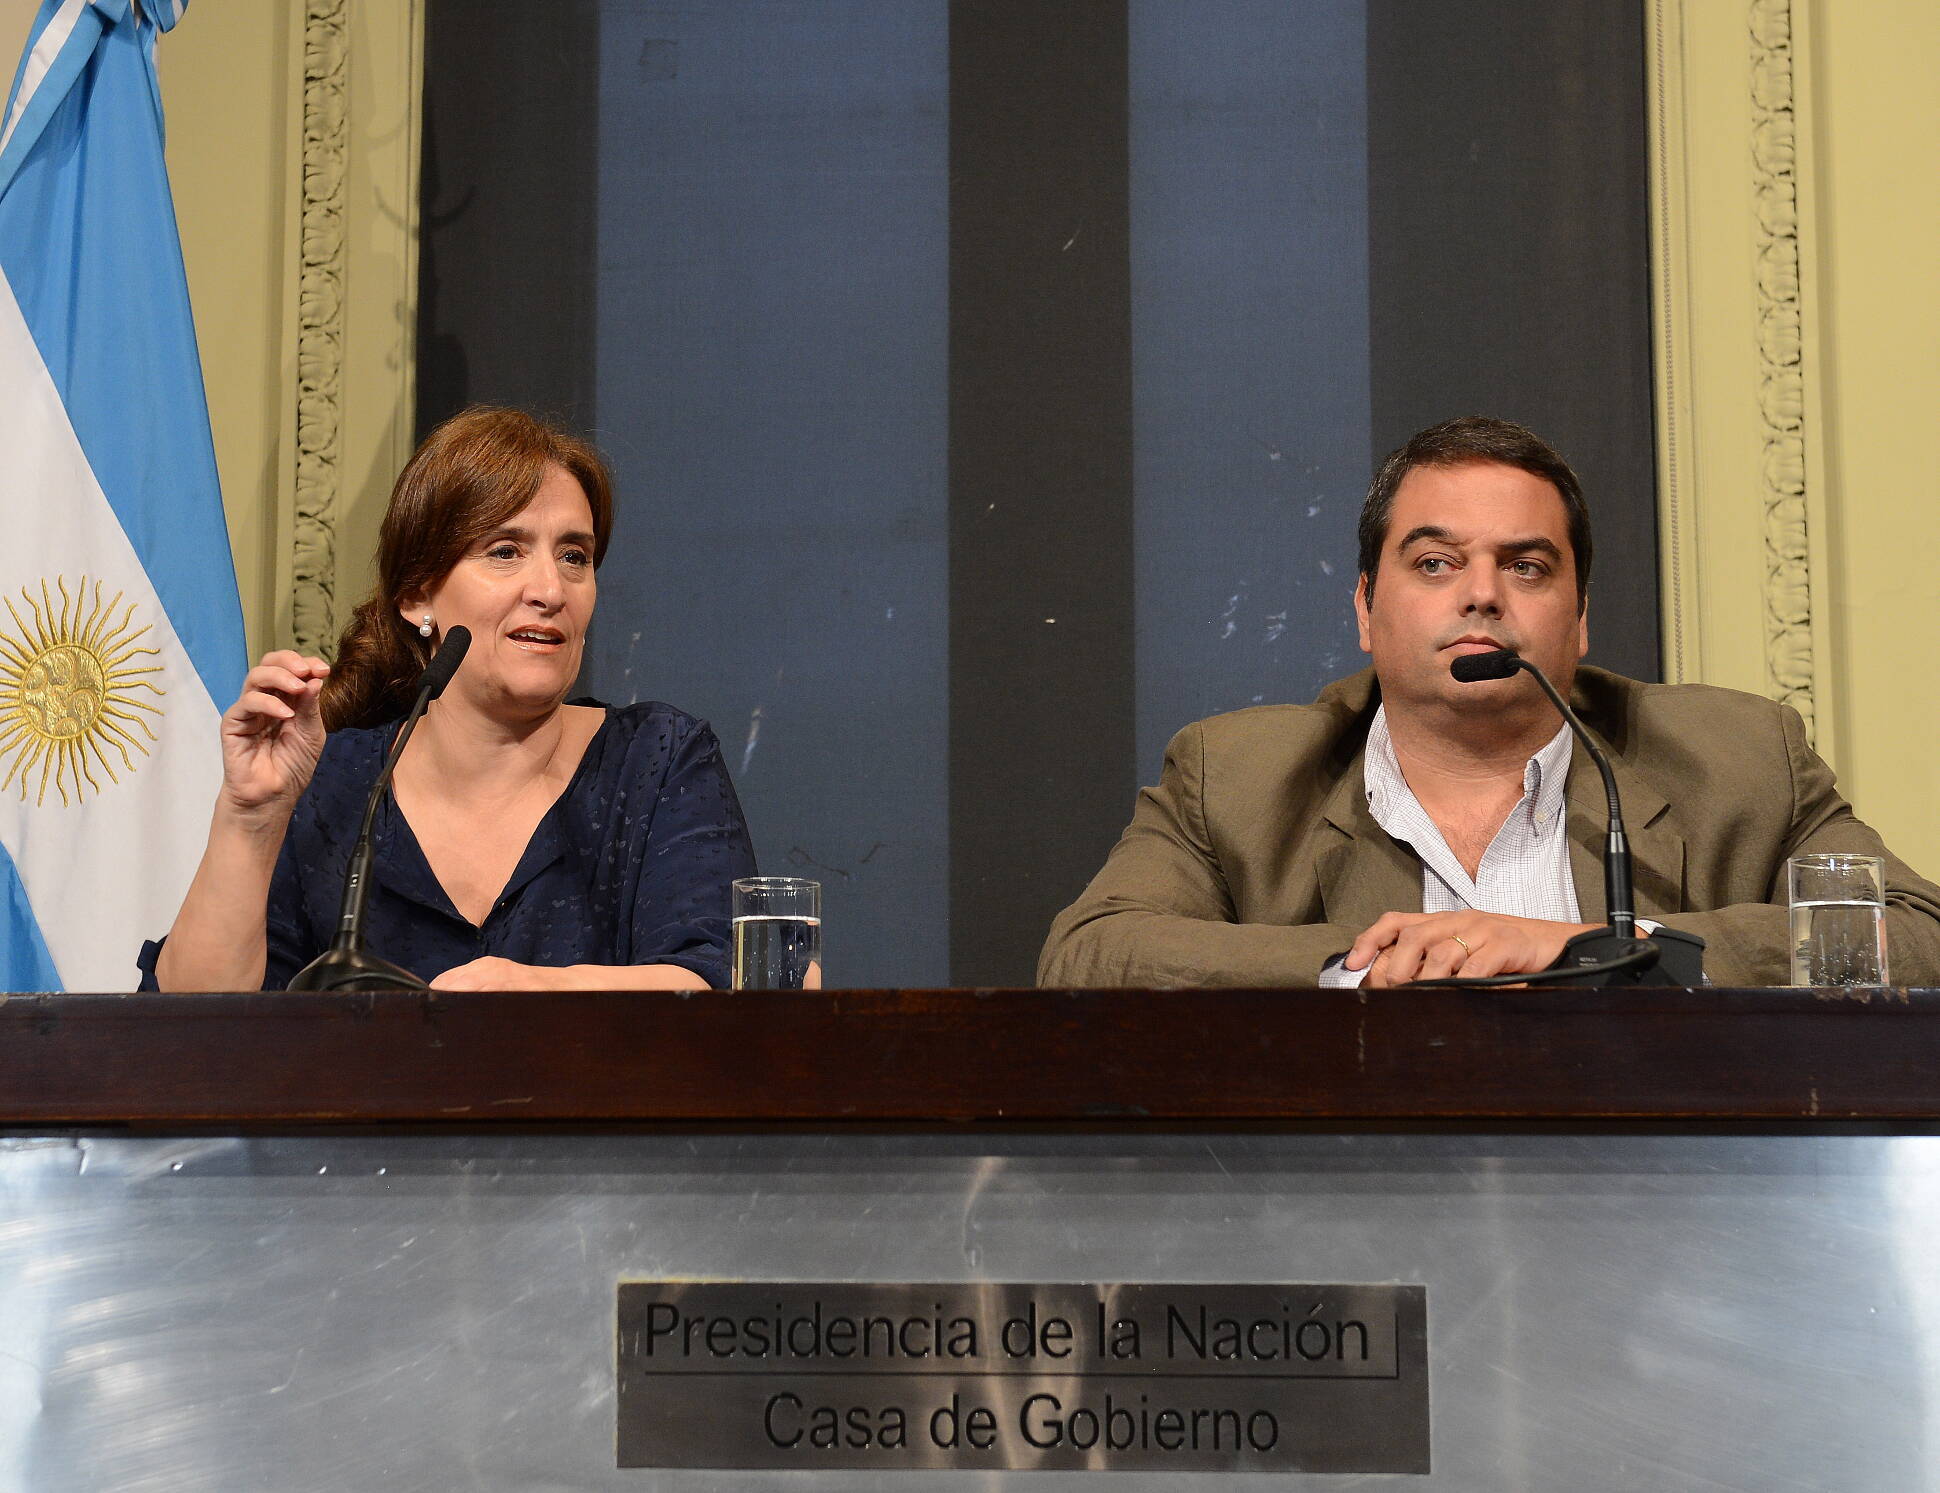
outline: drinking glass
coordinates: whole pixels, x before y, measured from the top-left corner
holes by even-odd
[[[732,922],[734,945],[733,989],[797,990],[822,988],[821,888],[817,881],[782,877],[755,877],[732,882]]]
[[[1791,937],[1791,984],[1804,987],[1882,986],[1888,983],[1889,973],[1884,916],[1884,871],[1881,857],[1849,854],[1817,854],[1790,858],[1787,866]]]

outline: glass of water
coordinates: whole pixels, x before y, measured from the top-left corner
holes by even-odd
[[[1787,869],[1791,925],[1791,984],[1802,987],[1881,986],[1890,982],[1884,918],[1884,869],[1881,857],[1850,854],[1818,854],[1790,858]]]
[[[734,945],[733,989],[797,990],[822,988],[821,885],[813,880],[778,877],[755,877],[732,882],[732,922]]]

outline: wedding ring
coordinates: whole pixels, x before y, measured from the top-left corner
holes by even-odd
[[[1465,958],[1472,956],[1472,950],[1467,942],[1459,935],[1450,933],[1449,937],[1451,938],[1461,946],[1464,952]]]

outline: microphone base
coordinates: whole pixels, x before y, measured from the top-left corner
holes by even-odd
[[[1702,956],[1705,945],[1702,938],[1666,927],[1650,938],[1621,938],[1609,927],[1576,935],[1567,942],[1555,965],[1562,972],[1573,966],[1604,964],[1638,951],[1656,955],[1633,968],[1574,977],[1565,972],[1545,976],[1541,984],[1559,986],[1672,986],[1695,987],[1703,984]]]
[[[427,983],[408,970],[362,950],[333,948],[318,957],[296,974],[287,988],[291,991],[408,992],[428,990]]]

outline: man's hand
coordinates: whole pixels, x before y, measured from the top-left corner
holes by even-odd
[[[1348,970],[1368,969],[1362,988],[1386,988],[1416,980],[1532,972],[1552,967],[1569,938],[1602,925],[1533,919],[1468,910],[1434,913],[1389,912],[1358,936],[1343,963]]]

